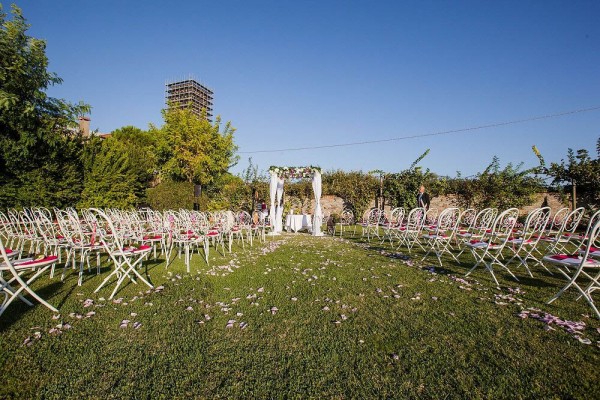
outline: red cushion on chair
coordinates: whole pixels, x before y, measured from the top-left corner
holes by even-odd
[[[153,236],[145,236],[144,235],[143,240],[157,240],[162,239],[162,235],[155,235]]]
[[[135,247],[126,247],[121,250],[125,253],[129,253],[127,252],[133,253],[140,252],[153,249],[152,248],[152,246],[146,245],[141,245],[143,246]]]
[[[135,252],[143,251],[147,250],[152,249],[152,246],[147,245],[143,245],[133,251]]]
[[[217,236],[219,235],[218,231],[209,231],[206,236],[212,237]]]
[[[34,266],[37,264],[46,264],[46,263],[54,261],[58,259],[58,257],[53,255],[54,256],[48,256],[41,259],[33,260],[16,264],[19,266]]]
[[[556,260],[563,260],[571,258],[572,259],[577,259],[580,257],[577,255],[571,255],[561,254],[557,254],[549,257],[552,258]]]

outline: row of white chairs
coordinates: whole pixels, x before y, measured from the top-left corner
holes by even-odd
[[[514,208],[501,211],[491,208],[481,210],[448,208],[440,212],[418,208],[410,210],[406,216],[404,209],[394,209],[387,215],[380,209],[370,210],[360,225],[367,240],[377,237],[383,242],[387,240],[397,249],[404,246],[409,252],[417,246],[425,253],[423,260],[434,254],[442,266],[442,256],[447,255],[459,263],[459,256],[465,251],[469,251],[475,262],[466,275],[481,267],[489,272],[495,284],[500,286],[493,267],[504,269],[515,280],[519,280],[515,272],[521,267],[533,278],[532,265],[539,265],[551,274],[548,265],[556,265],[561,275],[569,280],[567,285],[548,302],[551,303],[570,287],[576,288],[587,301],[600,319],[600,315],[593,301],[592,292],[600,288],[598,280],[600,275],[600,240],[598,236],[598,228],[600,221],[600,211],[591,215],[584,231],[577,232],[584,215],[584,208],[571,209],[563,208],[552,214],[550,207],[540,207],[529,212],[523,224],[518,224],[519,210]],[[586,284],[579,283],[583,279]]]
[[[125,280],[140,281],[152,288],[151,282],[138,272],[143,261],[153,252],[156,259],[158,247],[170,262],[173,251],[177,249],[179,256],[184,252],[188,273],[193,252],[204,253],[205,263],[209,262],[209,253],[211,246],[223,254],[232,251],[232,242],[252,245],[254,239],[265,240],[265,233],[269,228],[268,219],[246,213],[228,211],[209,213],[185,210],[160,212],[149,210],[134,211],[89,209],[78,212],[74,209],[54,210],[40,208],[0,213],[0,248],[3,259],[0,270],[9,276],[0,281],[4,299],[0,315],[16,297],[29,303],[21,294],[24,290],[52,310],[57,310],[40,298],[30,288],[29,284],[50,267],[52,277],[55,265],[61,262],[63,252],[66,257],[62,278],[70,264],[73,268],[79,263],[78,285],[82,283],[85,262],[91,272],[90,256],[96,255],[97,273],[100,273],[100,257],[104,253],[115,267],[97,288],[96,292],[116,278],[116,283],[110,298],[114,296]],[[597,274],[588,271],[592,268],[598,268],[596,257],[600,256],[597,227],[600,211],[591,217],[585,233],[575,232],[583,216],[583,209],[560,210],[552,216],[550,208],[544,207],[531,211],[522,225],[517,224],[518,210],[513,208],[500,212],[494,209],[461,211],[457,208],[447,208],[440,213],[415,207],[406,214],[403,209],[395,209],[388,215],[377,209],[369,211],[366,219],[359,224],[367,240],[374,238],[384,241],[388,240],[395,248],[406,247],[410,253],[417,246],[425,253],[423,260],[433,254],[442,266],[442,255],[448,255],[458,262],[458,256],[466,250],[470,251],[475,263],[467,275],[480,266],[489,271],[497,286],[498,282],[493,267],[500,266],[518,281],[510,266],[513,261],[519,262],[516,268],[523,266],[531,277],[530,262],[549,269],[543,263],[558,265],[560,274],[570,279],[569,284],[550,301],[556,299],[569,287],[576,287],[600,317],[592,299],[592,292],[600,287]],[[28,272],[34,273],[27,281],[22,277]],[[589,282],[583,285],[576,280],[585,278]],[[349,218],[344,221],[350,227],[353,221]],[[39,258],[25,256],[41,253]]]
[[[0,311],[0,316],[16,297],[30,304],[21,294],[24,290],[53,311],[57,310],[31,290],[30,283],[50,268],[50,277],[54,278],[54,268],[65,258],[61,279],[65,278],[68,267],[78,268],[78,285],[82,284],[85,264],[91,273],[90,258],[95,255],[97,274],[100,273],[101,256],[106,256],[107,263],[113,264],[113,269],[97,288],[95,293],[112,281],[116,282],[110,298],[114,296],[122,284],[128,279],[136,283],[140,281],[153,288],[151,282],[139,272],[142,262],[153,253],[156,260],[158,250],[166,256],[168,268],[175,252],[181,257],[184,252],[186,269],[190,272],[190,263],[193,252],[204,253],[204,260],[208,265],[210,248],[213,247],[224,255],[232,252],[232,244],[236,242],[244,249],[246,245],[252,246],[254,240],[265,241],[265,231],[270,228],[267,219],[241,211],[202,212],[185,210],[159,212],[151,210],[85,209],[78,211],[72,208],[62,209],[31,208],[20,210],[12,209],[0,214],[0,248],[3,256],[0,262],[0,291],[4,296]],[[26,281],[23,276],[28,273],[33,273]]]

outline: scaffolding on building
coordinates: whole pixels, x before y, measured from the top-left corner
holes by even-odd
[[[200,117],[202,116],[202,111],[205,110],[207,120],[212,122],[213,112],[213,91],[207,87],[199,83],[191,77],[184,80],[173,82],[166,82],[166,97],[167,107],[188,108],[193,112]]]

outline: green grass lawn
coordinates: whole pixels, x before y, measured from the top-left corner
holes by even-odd
[[[192,259],[191,274],[186,273],[182,260],[176,260],[166,270],[164,259],[144,262],[152,282],[163,290],[148,291],[143,284],[129,284],[108,301],[112,285],[93,295],[94,290],[109,272],[109,265],[98,275],[86,272],[83,285],[78,288],[76,271],[70,270],[65,281],[43,277],[33,287],[61,311],[59,318],[38,303],[32,308],[16,300],[0,319],[1,366],[0,399],[51,398],[166,398],[583,398],[599,398],[600,326],[587,304],[569,292],[550,305],[544,304],[564,283],[540,268],[533,268],[535,278],[526,278],[523,270],[516,271],[521,283],[498,271],[502,289],[497,289],[488,273],[481,268],[467,278],[463,276],[473,262],[465,253],[462,266],[446,258],[442,269],[434,258],[421,262],[422,253],[414,251],[410,259],[399,256],[390,246],[355,238],[312,237],[305,234],[285,234],[244,249],[234,244],[234,253],[223,256],[212,250],[210,267],[197,255]],[[520,318],[521,310],[587,324],[579,334],[532,317]]]

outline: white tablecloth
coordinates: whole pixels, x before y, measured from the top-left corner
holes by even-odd
[[[312,228],[312,216],[308,214],[303,214],[301,215],[287,215],[285,224],[285,228],[287,231],[291,230],[295,232],[302,229]]]

